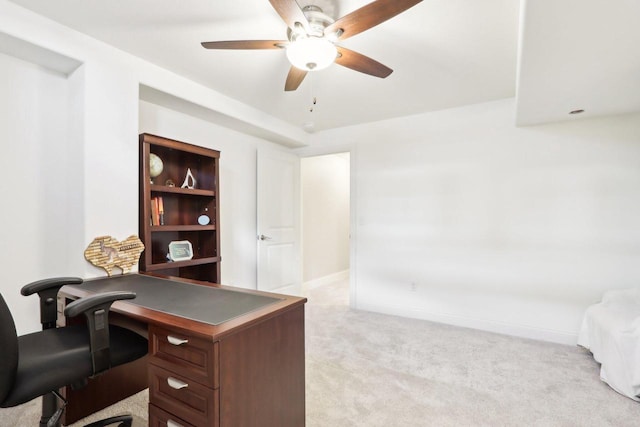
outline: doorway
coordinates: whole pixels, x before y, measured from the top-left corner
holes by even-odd
[[[303,293],[308,296],[316,293],[326,304],[337,305],[349,305],[350,226],[350,152],[301,158],[301,187],[302,199],[301,203],[302,231],[302,269]]]

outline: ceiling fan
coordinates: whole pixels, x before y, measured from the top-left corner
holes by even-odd
[[[285,91],[292,91],[297,89],[309,71],[316,71],[326,68],[334,62],[350,69],[380,78],[385,78],[392,73],[392,69],[366,56],[338,45],[337,43],[371,28],[399,14],[421,2],[423,0],[376,0],[336,20],[323,13],[320,7],[311,4],[301,8],[295,0],[268,0],[287,25],[287,40],[246,40],[201,42],[202,46],[208,49],[286,49],[287,56],[292,65],[288,74],[285,85]]]

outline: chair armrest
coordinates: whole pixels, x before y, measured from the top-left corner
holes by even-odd
[[[90,341],[90,346],[93,368],[93,376],[107,370],[111,367],[109,330],[108,314],[111,306],[115,301],[129,299],[133,299],[137,296],[134,292],[122,291],[114,291],[112,292],[105,292],[76,300],[67,305],[64,311],[65,316],[70,317],[74,317],[80,314],[84,314],[87,320],[87,325],[89,329]]]
[[[80,314],[85,313],[91,309],[100,307],[104,305],[109,308],[114,301],[129,299],[133,299],[137,296],[134,292],[124,291],[113,291],[111,292],[107,292],[96,294],[73,301],[67,305],[64,311],[65,316],[70,317],[74,317]]]
[[[57,316],[57,311],[56,300],[59,289],[66,284],[75,285],[83,283],[83,279],[75,277],[56,277],[37,281],[28,284],[22,287],[21,292],[22,296],[28,296],[38,292],[40,300],[40,312],[42,328],[47,329],[55,327]]]
[[[59,277],[53,278],[45,279],[33,282],[26,285],[22,287],[21,292],[22,296],[28,296],[34,293],[39,293],[43,291],[47,290],[51,288],[56,288],[58,289],[66,284],[75,285],[83,283],[83,279],[75,277]]]

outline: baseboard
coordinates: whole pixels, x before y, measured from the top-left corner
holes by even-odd
[[[296,296],[302,296],[301,287],[299,284],[292,284],[294,285],[289,285],[282,287],[274,289],[267,290],[263,290],[266,292],[270,292],[280,294]]]
[[[407,317],[430,321],[474,329],[531,339],[569,345],[576,345],[578,336],[577,333],[566,331],[532,327],[532,326],[493,321],[484,319],[479,319],[444,313],[436,313],[404,307],[388,306],[384,306],[372,304],[357,304],[357,309],[361,310],[381,313],[403,317]]]
[[[342,280],[349,280],[349,269],[345,270],[328,275],[315,279],[308,281],[303,283],[303,290],[307,290],[316,288],[320,286]]]

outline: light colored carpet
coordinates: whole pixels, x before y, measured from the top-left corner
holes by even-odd
[[[306,312],[307,387],[306,392],[307,427],[368,427],[525,426],[610,426],[620,427],[640,425],[640,404],[620,395],[598,379],[599,368],[588,351],[577,347],[540,342],[422,321],[348,309],[347,282],[339,282],[309,291]],[[135,427],[146,426],[148,394],[142,392],[82,422],[88,422],[100,417],[129,411],[136,416]],[[0,410],[0,425],[5,426],[36,426],[39,418],[39,405],[33,402],[17,408]]]
[[[307,427],[344,426],[597,426],[640,426],[640,405],[612,390],[599,379],[599,368],[588,351],[578,347],[547,343],[422,321],[353,310],[339,304],[341,283],[311,291],[307,308]],[[339,298],[324,304],[331,295]]]

